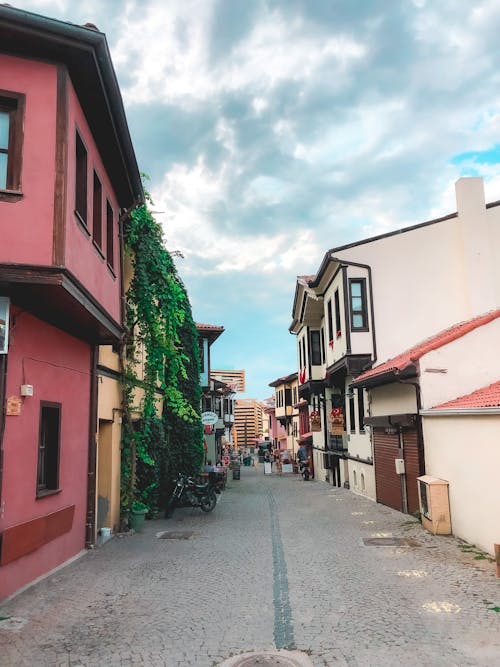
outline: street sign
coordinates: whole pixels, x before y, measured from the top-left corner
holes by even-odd
[[[203,425],[214,425],[218,420],[218,416],[215,412],[207,411],[208,412],[203,412],[201,415],[201,421]]]

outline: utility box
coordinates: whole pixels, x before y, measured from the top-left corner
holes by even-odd
[[[405,474],[405,463],[404,459],[403,459],[397,458],[399,459],[395,459],[395,466],[396,474],[401,475],[401,474]]]
[[[451,534],[451,521],[449,499],[449,483],[444,480],[425,475],[417,478],[418,485],[421,517],[423,527],[433,534],[447,535]]]

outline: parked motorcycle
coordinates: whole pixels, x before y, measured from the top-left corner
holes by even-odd
[[[166,513],[167,518],[172,516],[175,507],[199,507],[204,512],[210,512],[215,508],[217,501],[215,489],[210,481],[203,484],[197,484],[194,479],[183,474],[179,473],[175,481],[175,485],[171,496],[167,504]]]
[[[305,481],[308,481],[310,477],[310,473],[309,464],[308,460],[303,460],[299,462],[299,469],[300,473]]]

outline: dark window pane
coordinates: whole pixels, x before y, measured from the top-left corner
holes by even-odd
[[[110,267],[114,269],[114,218],[113,211],[108,201],[107,203],[106,212],[106,230],[107,242],[106,247],[107,257],[107,261]]]
[[[58,489],[59,477],[59,453],[60,431],[60,417],[61,413],[60,406],[47,405],[42,403],[40,414],[40,431],[38,453],[37,491],[54,490]]]
[[[75,191],[75,209],[85,224],[87,220],[87,152],[78,133],[76,135],[76,158]]]
[[[96,174],[94,172],[93,187],[93,238],[98,247],[101,248],[102,242],[102,186]]]

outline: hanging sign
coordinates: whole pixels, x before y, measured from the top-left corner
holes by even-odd
[[[201,415],[201,421],[203,425],[214,425],[218,420],[218,416],[215,412],[207,411],[208,412],[203,412]]]
[[[330,417],[330,433],[333,435],[342,435],[344,431],[344,415],[342,407],[335,407],[331,410]]]

